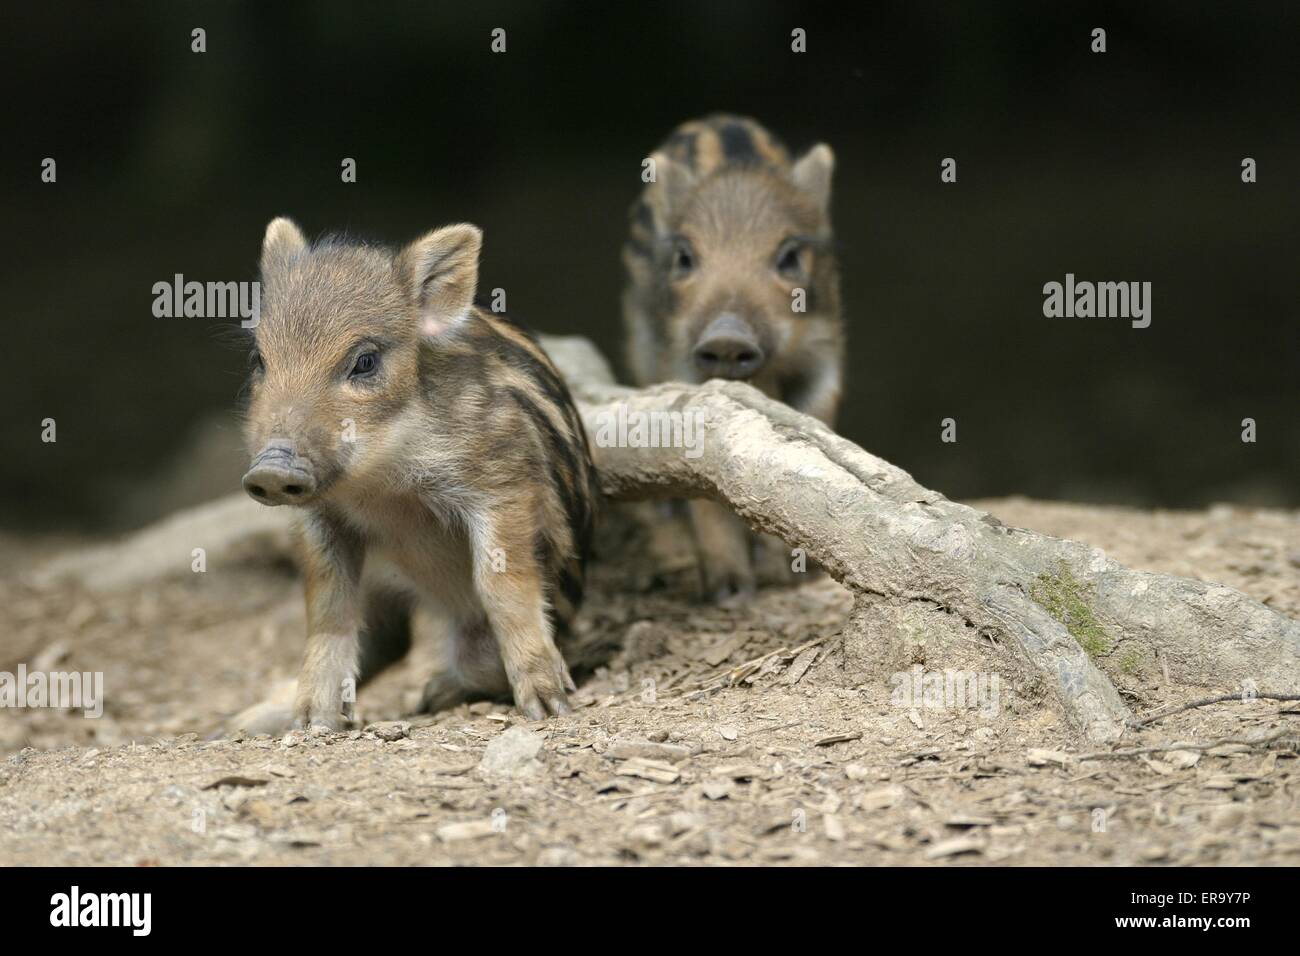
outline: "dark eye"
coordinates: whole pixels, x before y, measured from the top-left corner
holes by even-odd
[[[255,371],[264,371],[265,367],[261,353],[254,349],[249,356],[249,364],[251,369]]]
[[[377,352],[367,352],[362,354],[358,357],[350,374],[350,378],[363,378],[374,374],[377,369],[379,357]]]
[[[674,247],[672,266],[674,273],[681,275],[691,272],[695,267],[695,256],[688,242],[680,241]]]
[[[789,242],[784,245],[778,253],[776,265],[777,271],[788,278],[797,278],[803,276],[803,266],[800,255],[802,247],[798,242]]]

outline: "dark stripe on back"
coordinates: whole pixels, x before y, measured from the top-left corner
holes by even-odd
[[[543,358],[494,329],[490,320],[482,323],[492,336],[486,350],[528,376],[560,414],[571,434],[571,438],[562,435],[548,416],[526,396],[514,389],[508,390],[518,405],[534,421],[554,452],[549,458],[551,479],[569,520],[575,552],[584,567],[594,529],[594,496],[599,495],[599,486],[591,456],[586,433],[575,403],[564,381]],[[511,324],[525,333],[542,357],[545,353],[527,326],[512,319]],[[573,481],[566,482],[555,463],[558,458]],[[507,318],[500,314],[491,314],[494,319]]]
[[[559,575],[558,584],[561,593],[576,610],[581,604],[584,593],[584,587],[582,581],[574,575],[567,568],[561,570]]]
[[[526,347],[502,334],[487,321],[485,326],[492,336],[490,342],[486,343],[484,349],[515,369],[524,373],[536,383],[550,401],[562,411],[572,405],[572,400],[565,385],[556,372],[541,358]],[[518,329],[526,334],[531,344],[541,353],[541,348],[528,328],[515,320],[508,320]],[[504,319],[505,315],[493,315],[497,319]]]
[[[508,392],[522,411],[531,419],[545,442],[550,446],[549,467],[550,481],[564,508],[576,545],[580,545],[583,529],[588,526],[590,518],[585,498],[564,479],[564,473],[556,464],[557,459],[576,483],[584,478],[585,468],[580,469],[570,444],[566,441],[543,411],[516,389],[509,387]]]
[[[670,136],[666,145],[670,153],[675,150],[679,152],[686,164],[694,169],[696,162],[696,147],[698,132],[685,132],[679,130]]]
[[[557,439],[563,442],[566,450],[575,446],[582,457],[584,465],[590,462],[590,453],[587,443],[586,433],[571,395],[562,378],[546,363],[518,344],[498,334],[499,344],[497,354],[515,368],[528,374],[558,411],[570,430],[572,438],[567,440],[557,432]],[[576,480],[584,475],[572,462],[567,462]],[[534,344],[540,351],[542,347],[533,340]],[[594,486],[594,479],[589,483]]]
[[[746,126],[738,122],[728,122],[723,124],[718,131],[725,159],[730,162],[739,162],[743,163],[756,162],[760,160],[751,132]]]

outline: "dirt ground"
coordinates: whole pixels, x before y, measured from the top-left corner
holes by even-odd
[[[0,593],[7,610],[0,671],[43,668],[104,672],[105,712],[99,719],[48,709],[0,710],[0,865],[302,864],[956,864],[1300,864],[1300,703],[1239,700],[1177,714],[1124,737],[1115,748],[1278,735],[1268,746],[1231,744],[1115,759],[1078,759],[1096,748],[1079,739],[1049,706],[1008,679],[995,715],[981,708],[900,703],[884,678],[856,686],[842,676],[836,635],[849,608],[848,593],[820,575],[795,588],[770,588],[742,608],[722,609],[694,604],[681,574],[656,590],[641,590],[636,560],[597,562],[582,620],[586,635],[620,643],[619,654],[580,685],[574,715],[531,725],[503,705],[477,704],[426,717],[409,713],[437,657],[437,622],[423,622],[415,651],[359,694],[359,729],[344,733],[204,739],[226,720],[293,675],[302,645],[301,597],[290,567],[251,562],[240,569],[182,574],[149,586],[108,594],[34,584],[28,572],[45,556],[80,542],[0,539]],[[1013,525],[1086,541],[1129,566],[1227,583],[1289,615],[1300,616],[1300,513],[1218,507],[1205,512],[1144,512],[1007,499],[976,504]],[[1138,715],[1234,688],[1173,686],[1100,661]]]

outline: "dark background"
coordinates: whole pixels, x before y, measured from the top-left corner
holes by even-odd
[[[643,157],[680,121],[717,109],[753,114],[798,150],[825,139],[838,153],[834,204],[851,346],[842,432],[952,498],[1011,494],[1179,507],[1218,501],[1300,505],[1296,280],[1300,243],[1300,9],[1294,4],[852,4],[670,2],[7,4],[0,73],[4,76],[3,204],[4,400],[0,525],[54,529],[123,528],[197,496],[239,489],[233,409],[246,362],[210,319],[154,319],[152,285],[178,273],[202,281],[252,280],[265,222],[289,213],[311,234],[339,230],[398,243],[441,223],[470,219],[486,229],[482,288],[505,287],[511,311],[542,331],[585,333],[619,357],[620,248]],[[1140,331],[1120,319],[1044,319],[1041,287],[1069,271],[1081,279],[1153,282],[1153,325]],[[958,159],[958,184],[940,184],[939,161]],[[940,443],[940,419],[957,418],[959,443]],[[1240,182],[1242,157],[1258,160],[1259,183]],[[488,33],[506,27],[508,53],[491,54]],[[58,160],[58,184],[39,182],[44,156]],[[358,183],[340,182],[342,157],[357,158]],[[808,30],[808,53],[790,53],[792,28]],[[1107,29],[1108,53],[1090,53],[1091,29]],[[1258,443],[1239,441],[1244,416],[1258,420]],[[40,442],[41,419],[58,420],[58,443]],[[207,29],[207,53],[189,52],[194,26]]]

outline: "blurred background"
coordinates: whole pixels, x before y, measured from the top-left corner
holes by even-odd
[[[335,230],[398,243],[446,221],[473,220],[486,230],[482,288],[505,287],[511,312],[543,332],[587,334],[620,363],[620,249],[643,158],[680,121],[718,109],[755,115],[797,151],[825,139],[839,157],[833,199],[850,333],[849,380],[840,430],[953,499],[1007,494],[1181,508],[1219,501],[1300,506],[1296,266],[1300,250],[1300,8],[1293,4],[997,4],[919,2],[810,6],[786,2],[223,3],[11,4],[0,60],[6,98],[2,162],[4,343],[0,527],[92,531],[126,529],[206,496],[237,490],[243,466],[234,411],[247,360],[216,320],[153,317],[153,285],[178,273],[197,281],[253,280],[263,227],[274,214],[290,214],[312,235]],[[1044,319],[1042,285],[1070,272],[1082,279],[1153,282],[1152,326],[1138,331],[1121,319]],[[958,184],[939,183],[940,159],[958,159]],[[1106,28],[1108,53],[1090,53],[1092,28]],[[489,52],[492,28],[507,29],[507,53]],[[40,182],[41,159],[57,159],[57,184]],[[958,443],[939,441],[944,417],[958,420]],[[808,53],[789,51],[793,28],[807,29]],[[340,182],[342,158],[357,159],[357,183]],[[1256,158],[1259,182],[1243,185],[1240,163]],[[190,52],[193,27],[207,30],[207,53]],[[1244,417],[1258,422],[1257,444],[1239,440]],[[57,443],[39,440],[44,418],[57,420]]]

